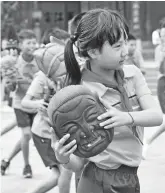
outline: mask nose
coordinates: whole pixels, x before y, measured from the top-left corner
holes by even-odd
[[[81,125],[83,134],[82,132],[82,136],[83,135],[85,134],[86,137],[90,137],[93,136],[94,132],[94,126],[91,125],[87,123],[85,119],[84,118],[81,120],[84,120],[80,123],[83,123]]]

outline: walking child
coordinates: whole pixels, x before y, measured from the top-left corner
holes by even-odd
[[[92,91],[97,94],[100,100],[108,111],[97,118],[102,121],[101,125],[106,129],[110,129],[114,127],[114,137],[111,143],[105,151],[93,157],[89,158],[89,162],[84,169],[78,185],[78,193],[88,192],[93,193],[136,193],[140,192],[140,187],[137,172],[142,156],[143,127],[160,125],[162,122],[162,115],[152,95],[140,70],[135,65],[124,65],[124,61],[128,52],[127,44],[128,28],[123,18],[118,12],[104,9],[95,9],[87,12],[80,21],[75,34],[67,43],[65,49],[65,63],[68,74],[69,84],[80,84],[84,85]],[[72,154],[76,148],[76,141],[74,140],[66,145],[65,143],[69,137],[67,133],[64,137],[54,144],[55,152],[57,160],[65,167],[74,171],[79,171],[84,165],[84,160]],[[86,58],[86,64],[81,72],[74,55],[73,45],[76,42],[80,56]],[[107,118],[109,120],[103,121]]]
[[[25,94],[28,87],[33,78],[33,74],[38,71],[38,67],[33,58],[33,52],[36,48],[36,37],[32,30],[22,30],[18,36],[19,40],[19,47],[21,47],[21,49],[22,53],[18,56],[14,55],[15,59],[14,68],[8,68],[6,72],[6,74],[8,74],[7,80],[8,80],[7,88],[8,88],[14,92],[13,95],[13,103],[12,105],[15,110],[16,120],[17,121],[13,120],[13,122],[3,130],[3,133],[8,131],[8,130],[13,128],[16,124],[21,128],[22,126],[23,130],[23,134],[21,138],[17,142],[12,150],[6,158],[2,159],[1,164],[1,175],[5,175],[6,170],[9,166],[12,159],[18,154],[22,148],[23,152],[23,156],[25,164],[25,166],[23,172],[24,177],[31,177],[32,173],[31,168],[29,164],[29,149],[30,130],[29,127],[32,123],[33,116],[35,115],[35,110],[33,109],[23,109],[21,106],[21,100]],[[15,43],[11,44],[11,40],[10,42],[9,50],[11,51],[13,50],[11,49],[16,47]],[[9,53],[13,55],[13,52]],[[33,112],[31,113],[27,113],[31,111]],[[15,71],[15,66],[16,68],[16,74]],[[4,57],[8,57],[10,56],[6,56]],[[12,62],[12,60],[9,61]]]
[[[54,76],[50,78],[57,81],[55,82],[51,81],[42,71],[39,71],[30,86],[23,100],[22,101],[22,105],[27,108],[28,107],[34,108],[35,107],[38,111],[34,119],[34,122],[32,128],[32,137],[37,150],[45,166],[51,168],[51,176],[47,179],[42,182],[32,189],[27,192],[30,193],[44,193],[48,191],[58,185],[60,193],[69,193],[70,189],[70,185],[72,174],[72,172],[60,166],[60,165],[56,159],[54,152],[51,146],[51,135],[50,124],[49,119],[47,115],[47,109],[48,103],[53,94],[60,89],[60,82],[61,78],[56,76],[56,72],[54,72]],[[48,35],[50,39],[56,38],[61,41],[65,40],[70,36],[66,31],[59,29],[55,28],[50,31]],[[49,38],[45,35],[46,40]],[[54,44],[55,46],[59,46],[55,43]],[[47,43],[49,41],[43,41]],[[59,50],[58,48],[54,48]],[[64,44],[63,49],[64,51]],[[46,65],[49,66],[49,64]],[[61,66],[58,67],[61,68]]]
[[[15,113],[18,127],[20,127],[22,132],[21,144],[21,148],[23,153],[24,163],[25,165],[23,171],[23,176],[26,178],[31,178],[32,176],[32,172],[31,167],[29,161],[29,141],[31,137],[31,128],[33,120],[34,117],[36,113],[36,109],[27,108],[23,108],[21,104],[22,99],[25,95],[28,88],[31,83],[36,72],[38,72],[38,67],[36,62],[33,56],[33,53],[36,48],[36,37],[33,31],[31,30],[27,29],[23,30],[18,34],[20,47],[21,49],[21,53],[17,60],[16,66],[17,68],[17,73],[18,73],[15,81],[12,81],[16,88],[15,91],[13,99],[13,106]]]

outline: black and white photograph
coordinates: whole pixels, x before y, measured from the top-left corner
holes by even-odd
[[[25,1],[0,1],[1,15],[1,25],[0,86],[0,143],[1,147],[0,158],[1,175],[0,180],[0,193],[165,193],[165,187],[165,57],[165,1],[33,1]]]

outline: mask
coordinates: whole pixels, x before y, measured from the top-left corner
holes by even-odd
[[[48,44],[44,47],[38,49],[34,52],[34,56],[37,62],[39,68],[47,77],[52,79],[55,83],[56,82],[58,78],[63,76],[66,74],[66,70],[64,60],[64,49],[65,47],[63,42],[59,43],[61,41],[59,40],[58,44],[56,43],[50,43]]]
[[[100,153],[105,150],[112,140],[114,133],[114,129],[105,129],[99,125],[100,121],[97,120],[97,117],[105,112],[105,109],[94,94],[89,90],[85,87],[81,85],[71,85],[73,86],[68,86],[62,89],[54,95],[49,104],[48,109],[48,114],[51,121],[56,134],[61,139],[65,134],[69,133],[70,137],[66,143],[68,143],[75,139],[77,143],[77,148],[74,153],[76,155],[80,157],[87,158],[94,156]]]

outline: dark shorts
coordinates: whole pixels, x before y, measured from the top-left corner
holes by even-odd
[[[50,167],[50,168],[58,166],[59,164],[55,156],[55,154],[51,146],[51,140],[47,138],[45,138],[38,136],[33,133],[32,132],[32,137],[37,150],[43,162],[46,167]]]
[[[14,109],[17,121],[18,128],[19,127],[21,127],[22,128],[30,126],[31,127],[33,123],[33,120],[36,114],[30,113],[28,113],[19,109]]]
[[[80,179],[78,186],[77,193],[127,193],[140,193],[140,188],[139,181],[137,175],[137,168],[125,166],[125,165],[120,166],[118,169],[108,170],[104,170],[97,167],[94,163],[90,162],[89,162],[86,167],[85,167],[81,178]]]

